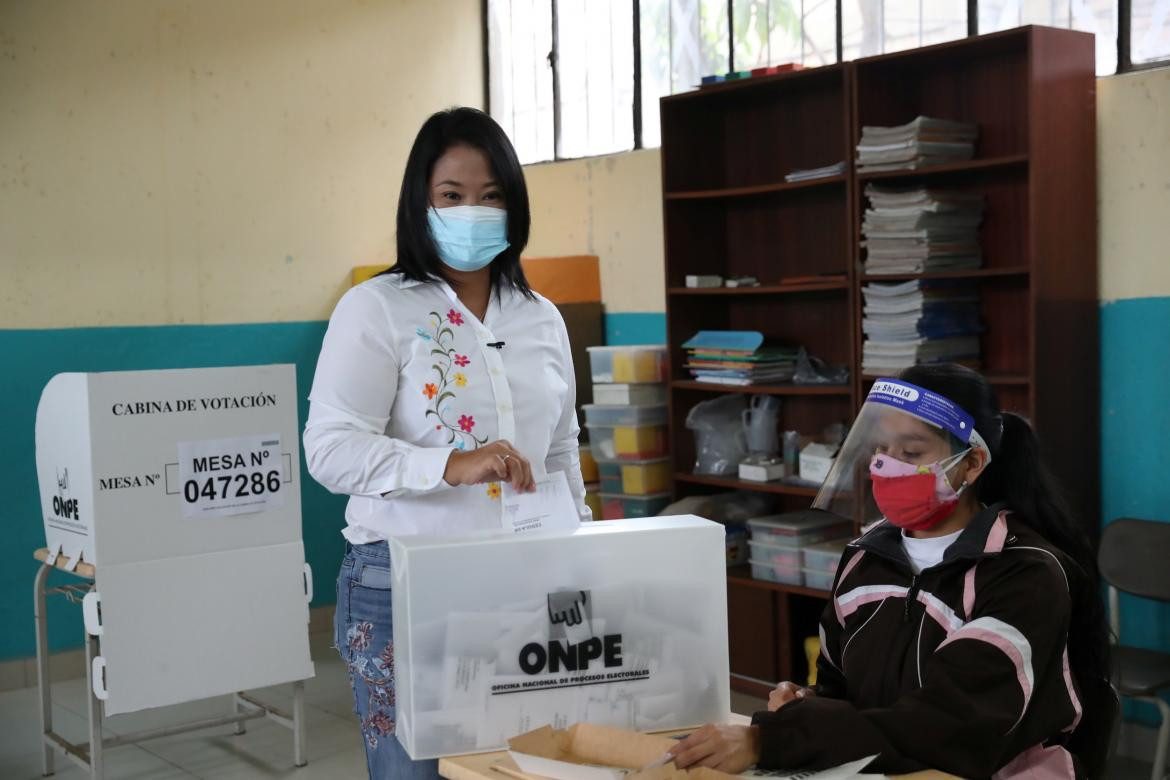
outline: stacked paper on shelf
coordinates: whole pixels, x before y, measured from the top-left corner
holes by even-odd
[[[979,334],[982,330],[977,289],[969,283],[913,280],[898,284],[869,284],[861,289],[865,299],[862,324],[864,335],[862,370],[867,376],[890,375],[916,364],[938,362],[960,362],[977,367],[979,359]]]
[[[846,169],[846,163],[843,161],[837,163],[813,169],[795,170],[785,176],[785,180],[790,183],[795,182],[812,180],[837,176],[844,174]]]
[[[765,347],[763,334],[753,331],[701,331],[683,345],[688,355],[686,366],[697,381],[731,385],[746,385],[791,381],[795,372],[798,349],[793,347]]]
[[[892,127],[864,126],[858,149],[857,163],[859,172],[887,171],[919,168],[971,159],[979,128],[974,124],[919,116],[908,124]]]
[[[863,218],[863,247],[866,251],[865,273],[870,274],[893,274],[978,268],[982,261],[978,233],[983,214],[983,196],[978,193],[923,188],[903,189],[882,188],[871,184],[864,190],[871,203]]]

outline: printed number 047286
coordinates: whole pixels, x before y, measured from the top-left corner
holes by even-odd
[[[263,495],[265,493],[277,493],[281,487],[280,473],[275,469],[266,473],[260,472],[209,477],[202,481],[191,479],[184,484],[183,492],[184,500],[188,503],[195,503],[202,497],[211,501],[220,500],[233,497],[240,498]]]

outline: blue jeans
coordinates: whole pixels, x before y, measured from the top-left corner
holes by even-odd
[[[438,777],[437,760],[412,761],[395,736],[395,703],[390,563],[389,548],[385,542],[353,546],[348,544],[337,582],[337,598],[334,625],[334,643],[347,665],[355,700],[355,712],[360,720],[370,780],[431,780]]]

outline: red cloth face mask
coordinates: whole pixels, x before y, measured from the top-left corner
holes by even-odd
[[[891,524],[909,531],[929,530],[951,515],[957,506],[959,494],[950,484],[945,472],[966,455],[967,450],[952,457],[929,465],[916,466],[882,454],[875,455],[870,464],[870,475],[875,501],[885,517]]]

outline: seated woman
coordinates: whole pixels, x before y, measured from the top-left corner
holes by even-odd
[[[1107,678],[1107,630],[1091,548],[1041,462],[1037,439],[1025,419],[1000,409],[993,389],[978,373],[954,364],[910,368],[898,380],[879,380],[873,387],[814,506],[853,518],[883,517],[845,550],[821,624],[816,686],[810,689],[784,682],[770,695],[769,711],[756,714],[751,727],[707,726],[672,749],[678,766],[704,765],[735,773],[757,764],[762,768],[822,768],[877,754],[869,770],[899,773],[930,767],[969,778],[1078,777],[1084,773],[1066,746],[1082,717],[1080,687]]]

